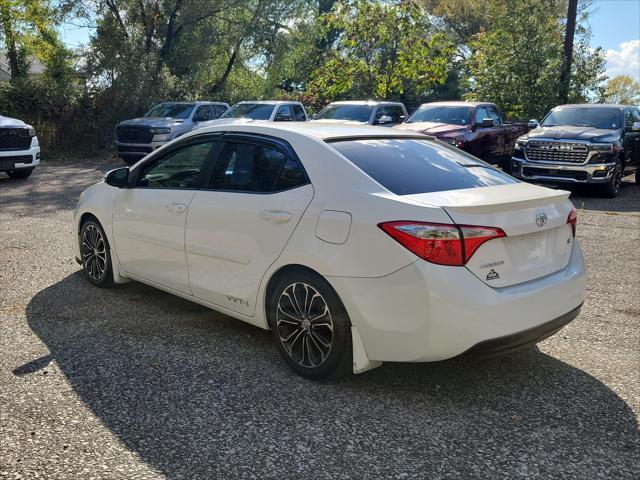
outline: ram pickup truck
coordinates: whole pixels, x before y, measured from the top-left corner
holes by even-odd
[[[118,155],[127,163],[131,165],[146,155],[170,141],[190,131],[202,123],[218,118],[230,108],[227,103],[201,101],[203,102],[166,102],[156,105],[142,117],[124,121],[118,124],[115,131],[115,144]]]
[[[235,104],[218,119],[200,124],[197,128],[204,128],[210,126],[229,123],[242,122],[303,122],[308,120],[305,108],[301,103],[296,101],[276,100],[265,100],[261,101],[242,101]]]
[[[40,148],[38,139],[34,128],[20,120],[8,117],[0,116],[0,172],[6,172],[11,178],[22,179],[29,177],[40,161]]]
[[[607,197],[615,197],[619,192],[623,176],[634,173],[636,182],[640,185],[640,109],[634,106],[622,105],[604,105],[585,104],[581,105],[562,105],[554,108],[544,119],[539,126],[517,140],[511,164],[512,175],[525,180],[558,184],[591,184]]]
[[[516,139],[529,130],[528,125],[523,123],[508,123],[504,121],[500,112],[495,104],[486,102],[473,102],[454,101],[450,102],[438,102],[422,104],[406,121],[394,128],[414,131],[435,137],[488,162],[505,166],[509,165]]]

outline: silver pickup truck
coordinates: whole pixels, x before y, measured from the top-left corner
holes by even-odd
[[[229,109],[229,104],[220,102],[164,102],[155,106],[142,117],[124,121],[117,125],[115,131],[115,145],[117,153],[126,163],[131,165],[151,152],[177,137],[190,131],[200,124],[218,118]]]

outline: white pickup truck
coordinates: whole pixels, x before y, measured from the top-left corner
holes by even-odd
[[[0,172],[6,172],[11,178],[22,179],[29,177],[40,161],[40,147],[34,128],[20,120],[0,115]]]

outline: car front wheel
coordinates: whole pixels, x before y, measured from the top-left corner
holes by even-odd
[[[80,233],[80,250],[84,272],[89,281],[100,288],[107,288],[113,286],[114,283],[111,262],[110,250],[107,238],[100,224],[93,220],[88,220],[82,225]]]
[[[620,190],[622,182],[623,174],[623,167],[621,161],[618,159],[616,162],[612,176],[608,183],[604,184],[601,191],[603,195],[608,198],[613,198],[617,196]]]
[[[295,372],[304,377],[315,380],[344,376],[352,369],[351,325],[347,313],[338,296],[331,286],[320,276],[304,270],[289,273],[280,278],[272,292],[270,299],[268,316],[270,325],[278,348],[285,361]]]

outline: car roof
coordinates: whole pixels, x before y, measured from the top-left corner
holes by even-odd
[[[610,108],[621,109],[629,107],[633,107],[633,105],[608,104],[607,104],[565,104],[554,107],[554,109],[562,107],[565,108]]]
[[[404,105],[400,102],[387,101],[369,100],[354,100],[352,101],[335,101],[328,104],[329,105],[369,105],[373,106],[378,105]]]
[[[420,105],[420,107],[429,105],[450,106],[466,106],[473,107],[490,105],[491,106],[495,106],[495,104],[490,102],[479,102],[457,101],[441,101],[439,102],[427,102]]]
[[[301,103],[297,101],[279,100],[257,100],[255,101],[245,101],[237,102],[237,104],[260,104],[271,105],[292,104],[301,104]]]
[[[284,132],[291,132],[321,140],[351,138],[400,138],[404,137],[414,138],[418,137],[427,139],[430,137],[410,131],[365,125],[334,123],[329,124],[309,122],[287,122],[277,123],[267,122],[259,123],[247,122],[242,119],[238,119],[208,127],[204,127],[193,132],[200,134],[224,131],[230,132],[247,133],[278,136]]]

